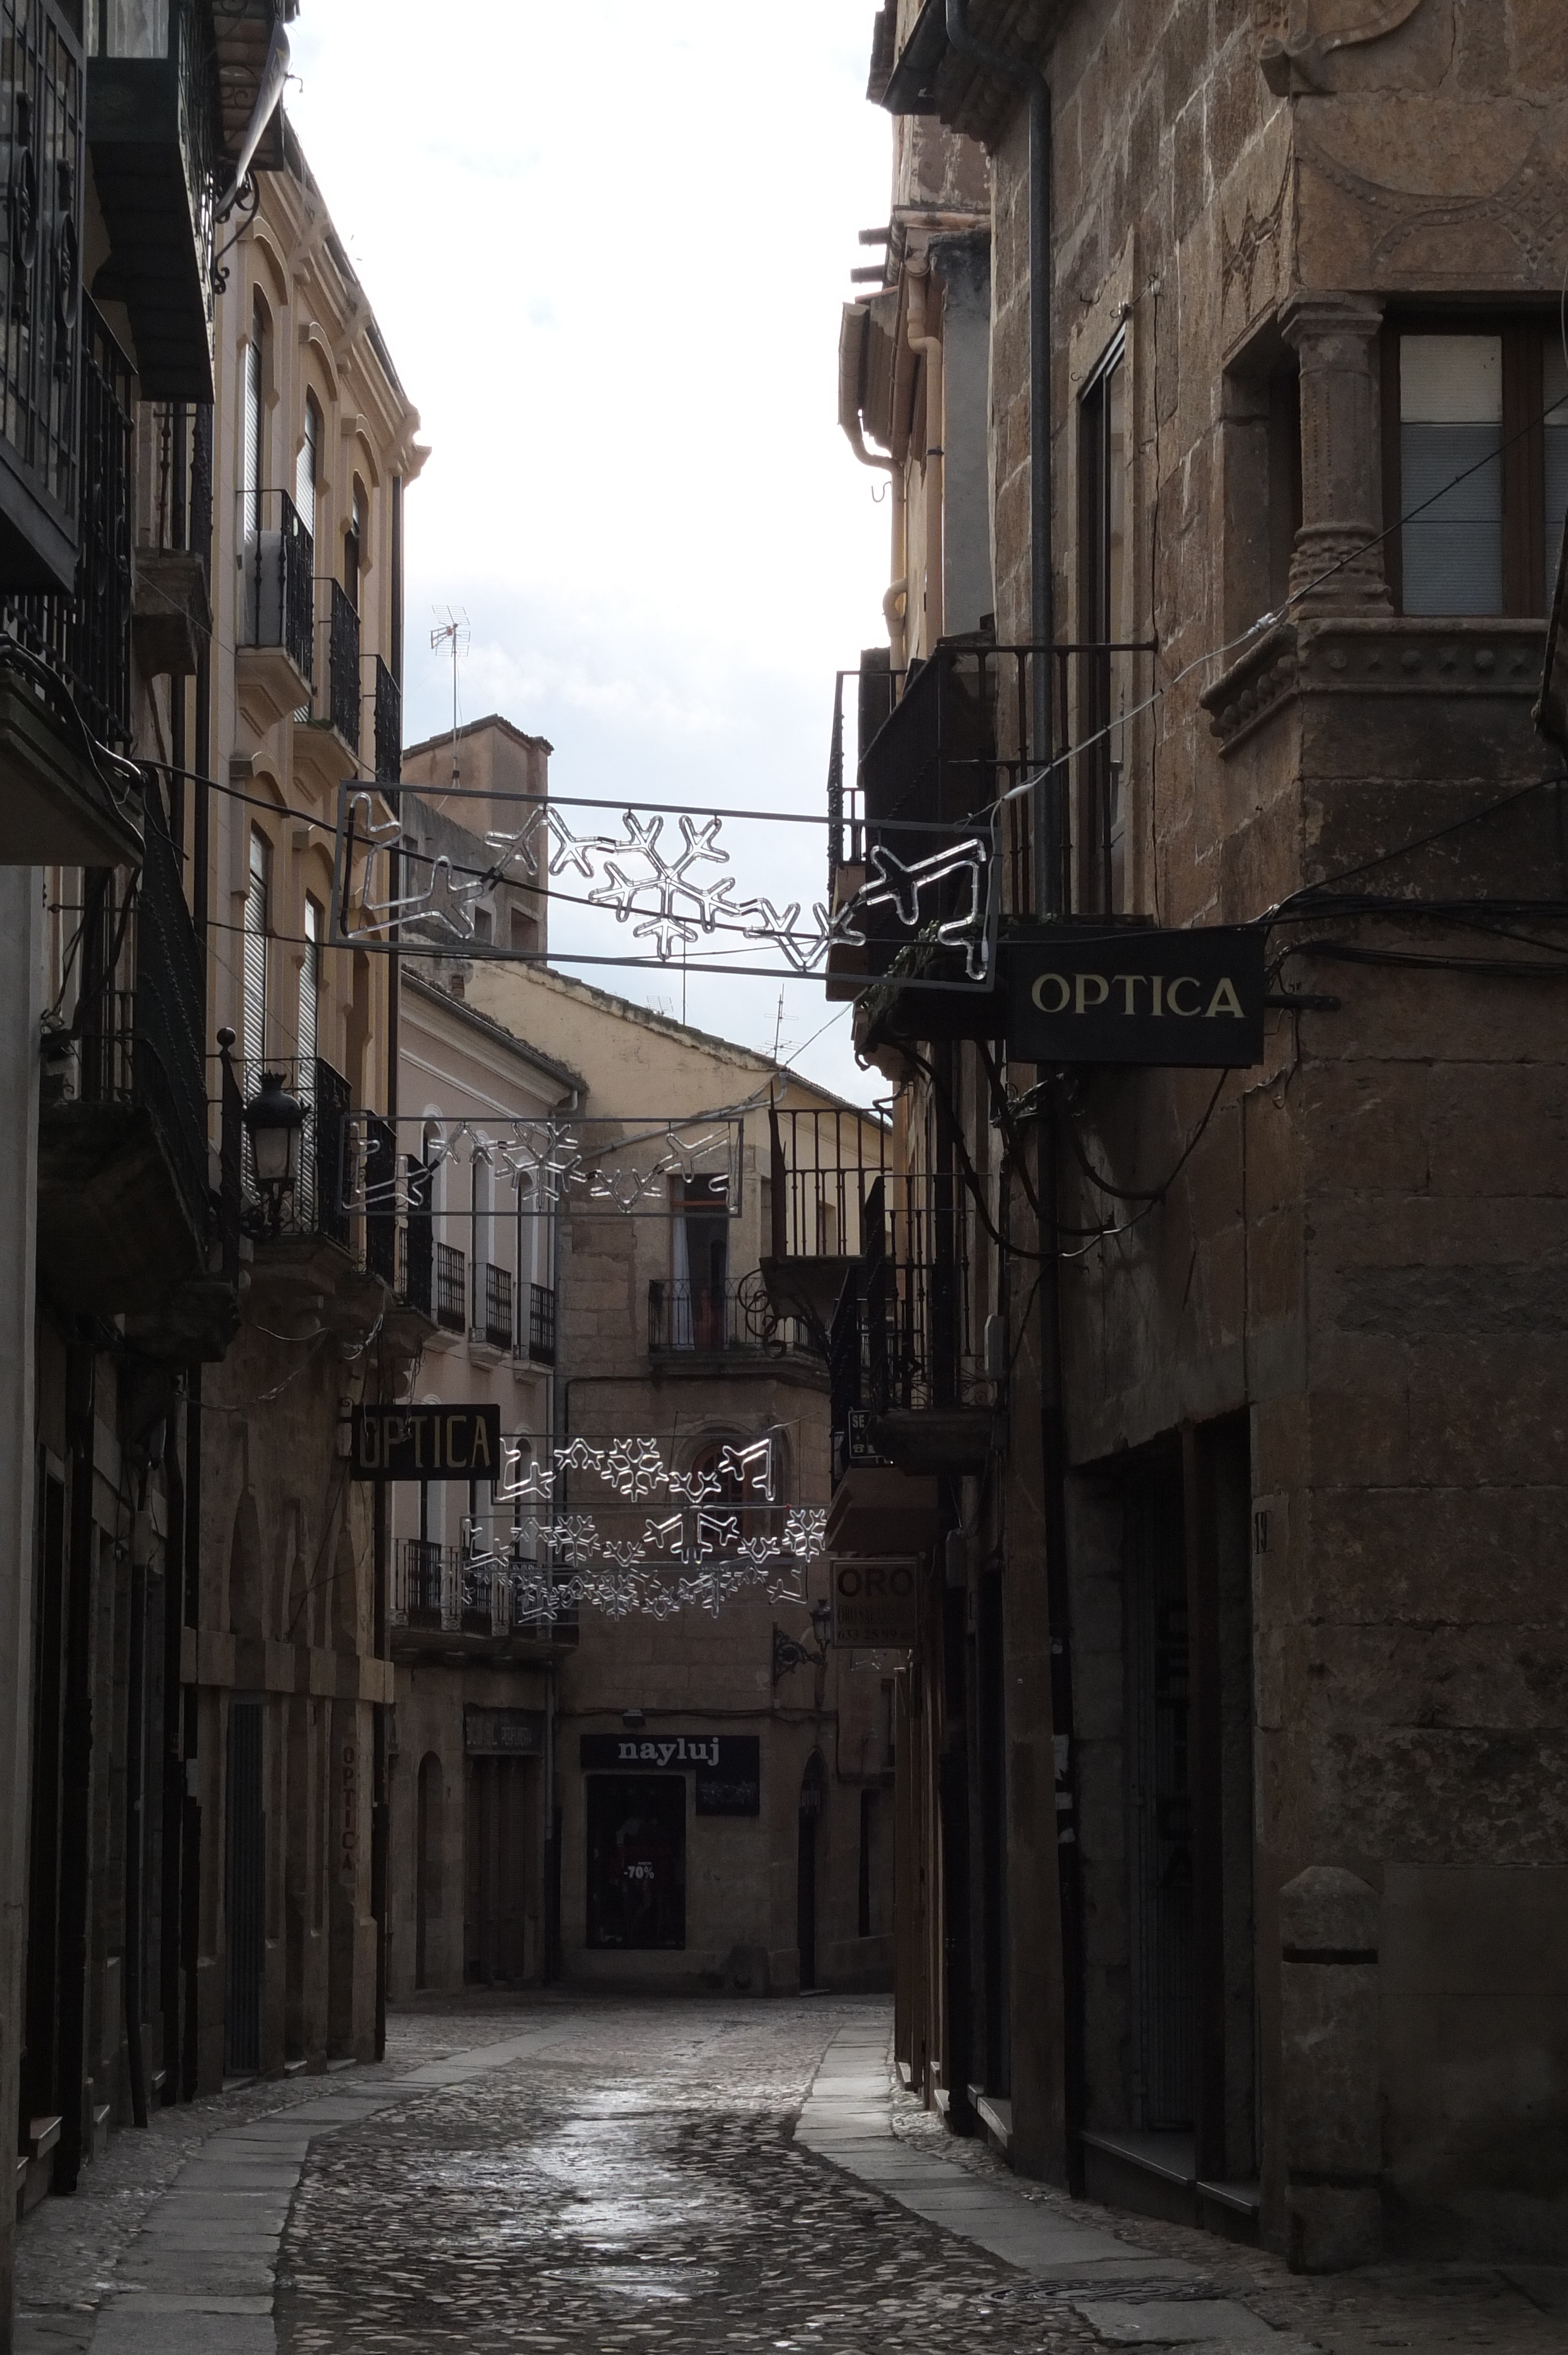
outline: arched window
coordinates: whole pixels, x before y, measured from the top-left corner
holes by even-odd
[[[351,516],[344,538],[344,588],[357,613],[360,603],[361,579],[366,553],[367,529],[367,510],[364,487],[356,479],[354,485]]]
[[[307,391],[302,438],[296,464],[295,506],[304,528],[314,538],[316,530],[317,490],[320,479],[320,453],[322,438],[322,414],[314,395]]]
[[[241,454],[241,490],[246,497],[247,529],[253,534],[260,530],[260,496],[264,487],[264,398],[267,321],[267,312],[259,293],[253,299],[250,333],[244,354],[243,441]]]

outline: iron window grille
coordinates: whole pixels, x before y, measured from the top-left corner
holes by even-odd
[[[530,1295],[527,1339],[527,1356],[532,1362],[554,1367],[556,1355],[556,1296],[553,1288],[535,1284],[530,1285]]]
[[[33,546],[40,575],[64,579],[79,522],[81,414],[80,351],[84,314],[97,318],[80,291],[79,248],[83,180],[85,78],[80,45],[54,0],[0,0],[0,133],[5,177],[5,227],[0,238],[0,463],[15,474],[38,508],[39,541],[48,541],[48,555]]]
[[[468,1300],[467,1257],[461,1248],[438,1241],[434,1246],[435,1297],[436,1321],[444,1328],[462,1333],[468,1327]]]
[[[314,553],[313,538],[289,496],[281,490],[257,490],[241,493],[244,517],[246,601],[244,644],[253,648],[278,647],[287,655],[308,687],[314,680]]]
[[[375,657],[374,712],[375,765],[376,782],[395,783],[400,782],[402,741],[402,700],[400,688],[381,656]]]
[[[341,585],[334,580],[329,582],[328,645],[328,698],[331,725],[357,759],[361,741],[360,616]]]

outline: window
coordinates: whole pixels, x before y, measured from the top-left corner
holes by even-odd
[[[118,59],[163,59],[168,55],[169,27],[169,0],[89,0],[87,14],[87,53]]]
[[[307,895],[304,907],[305,948],[300,973],[298,1044],[302,1086],[308,1087],[313,1083],[313,1065],[320,1052],[319,1003],[323,911],[314,898]]]
[[[243,412],[243,444],[241,455],[241,490],[248,501],[248,529],[253,534],[260,529],[260,494],[263,487],[264,376],[266,313],[259,294],[253,301],[251,332],[245,351]]]
[[[1387,546],[1391,586],[1399,610],[1410,615],[1541,615],[1548,610],[1568,504],[1568,368],[1555,319],[1532,322],[1391,326],[1384,342],[1385,498],[1392,532]]]
[[[727,1204],[727,1179],[722,1177],[677,1180],[673,1220],[671,1347],[693,1348],[723,1348],[726,1330],[726,1295],[730,1220]]]
[[[1109,650],[1131,641],[1131,575],[1127,522],[1128,434],[1128,372],[1123,344],[1118,341],[1085,389],[1080,402],[1079,638],[1094,651],[1079,658],[1077,733],[1086,749],[1081,759],[1076,813],[1079,906],[1098,912],[1120,911],[1126,904],[1125,714],[1132,701],[1132,655]]]
[[[270,845],[258,828],[251,829],[249,879],[244,915],[243,1013],[243,1051],[248,1062],[258,1067],[265,1060],[270,883]]]
[[[513,954],[528,956],[537,953],[537,926],[534,918],[523,910],[514,907],[510,912],[510,943]]]
[[[295,506],[304,527],[313,538],[316,530],[316,511],[322,422],[321,412],[313,394],[306,395],[303,435],[296,466]]]
[[[359,608],[362,573],[366,542],[366,514],[363,486],[356,481],[354,487],[351,519],[344,537],[344,588],[356,612]]]
[[[493,920],[492,911],[487,907],[477,904],[473,907],[472,917],[475,942],[484,944],[492,944],[493,940]]]

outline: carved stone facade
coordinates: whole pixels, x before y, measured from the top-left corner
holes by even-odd
[[[1226,0],[1148,8],[1130,0],[967,0],[968,49],[938,0],[900,8],[885,104],[918,103],[991,157],[990,426],[996,640],[1031,634],[1030,466],[1047,399],[1056,642],[1102,640],[1108,533],[1133,652],[1061,660],[1055,714],[1070,919],[1266,926],[1270,998],[1264,1063],[1240,1074],[1010,1066],[862,1013],[861,1035],[899,1082],[910,1161],[984,1190],[1009,1250],[976,1249],[969,1314],[1003,1320],[1009,1350],[986,1357],[1008,1447],[945,1485],[930,1529],[933,1579],[967,1587],[969,1643],[915,1668],[928,1721],[937,1920],[901,1946],[901,2058],[916,2082],[1032,2171],[1262,2238],[1309,2269],[1397,2252],[1560,2259],[1568,2208],[1557,2152],[1567,2100],[1568,1819],[1560,1802],[1568,1636],[1555,1568],[1568,1519],[1563,1388],[1562,875],[1555,759],[1532,730],[1561,506],[1550,440],[1558,299],[1568,260],[1568,18],[1547,0]],[[1054,154],[1051,286],[1030,281],[1029,69],[1049,84]],[[1436,359],[1492,374],[1423,476],[1425,410],[1412,387]],[[1486,544],[1486,582],[1427,581],[1419,523],[1435,512],[1462,552]],[[1125,839],[1108,900],[1086,854],[1113,796]],[[1031,304],[1051,317],[1049,388],[1029,376]],[[976,1729],[987,1689],[1006,1695],[1001,1764]],[[1043,913],[1009,867],[1009,905],[1022,922]]]

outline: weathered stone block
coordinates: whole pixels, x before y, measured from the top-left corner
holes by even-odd
[[[1313,1867],[1298,1875],[1280,1892],[1282,2125],[1286,2151],[1289,2261],[1298,2271],[1333,2271],[1372,2260],[1382,2246],[1378,2181],[1383,2163],[1377,1946],[1380,1900],[1366,1881],[1339,1867]]]

